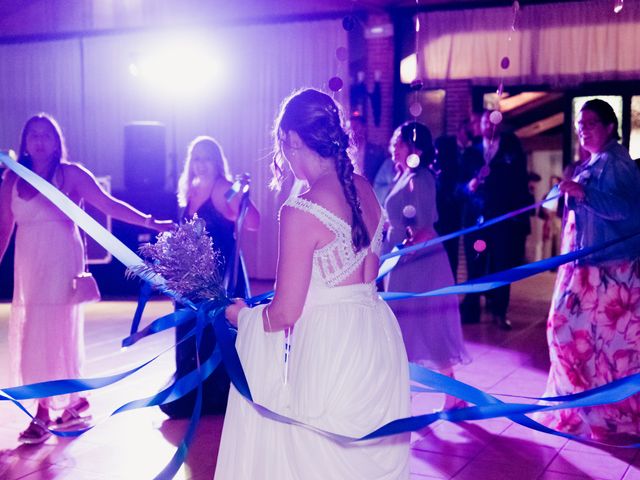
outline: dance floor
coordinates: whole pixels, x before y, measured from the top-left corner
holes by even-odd
[[[128,400],[145,397],[165,385],[172,370],[173,352],[169,352],[152,364],[121,383],[93,393],[90,398],[96,427],[79,438],[71,440],[52,437],[40,446],[19,445],[17,435],[28,424],[28,418],[9,402],[0,402],[0,479],[90,479],[131,480],[152,479],[171,458],[187,427],[187,420],[170,420],[156,407],[110,416],[111,412]],[[557,437],[534,432],[504,419],[457,423],[439,422],[412,437],[412,479],[450,478],[479,480],[502,479],[527,479],[566,480],[582,478],[640,480],[640,457],[636,450],[596,448]],[[458,369],[458,379],[495,394],[539,395],[543,393],[548,365],[545,331],[546,316],[553,280],[553,274],[544,274],[514,285],[510,315],[515,327],[511,332],[500,331],[486,319],[480,324],[463,326],[473,362]],[[130,301],[105,301],[87,308],[86,335],[87,350],[86,376],[101,376],[126,370],[171,347],[173,332],[156,335],[125,351],[119,349],[120,339],[127,335],[135,303]],[[175,478],[199,480],[211,479],[214,471],[223,417],[209,416],[202,419],[187,461]],[[9,305],[4,303],[0,305],[0,364],[5,366],[0,372],[0,385],[8,386],[7,324]],[[442,402],[441,395],[423,393],[413,396],[414,414],[430,412]],[[170,311],[171,305],[166,301],[150,302],[144,322]]]

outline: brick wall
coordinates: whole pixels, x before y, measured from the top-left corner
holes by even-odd
[[[471,86],[469,80],[461,80],[459,81],[449,81],[443,86],[446,92],[445,99],[445,132],[449,135],[455,135],[461,122],[469,117],[472,109]]]
[[[394,40],[393,35],[387,36],[372,36],[370,33],[366,39],[366,81],[369,91],[372,91],[377,75],[381,88],[381,110],[380,125],[376,126],[373,122],[373,118],[370,118],[368,132],[370,142],[386,146],[393,131],[392,121],[393,117],[393,96]],[[374,27],[388,26],[393,24],[387,14],[377,14],[368,16],[366,23],[366,27],[369,31]]]
[[[379,126],[374,126],[372,118],[369,123],[369,140],[380,145],[387,145],[393,130],[393,111],[394,51],[394,36],[375,36],[370,33],[372,28],[391,25],[392,21],[387,14],[376,14],[368,16],[365,27],[368,31],[366,42],[366,62],[365,81],[369,91],[372,91],[376,75],[378,75],[381,87],[381,121]],[[446,90],[444,110],[445,110],[444,129],[447,134],[456,134],[458,127],[463,120],[469,117],[472,110],[471,85],[467,79],[458,81],[450,81],[440,87]]]

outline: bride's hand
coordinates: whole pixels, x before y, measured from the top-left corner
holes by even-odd
[[[238,317],[240,310],[247,307],[247,304],[241,298],[233,299],[233,303],[225,309],[225,316],[228,321],[236,328],[238,324]]]

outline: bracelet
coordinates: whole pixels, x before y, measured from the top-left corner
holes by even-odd
[[[269,331],[270,333],[272,330],[272,328],[268,312],[268,307],[265,307],[264,311]]]

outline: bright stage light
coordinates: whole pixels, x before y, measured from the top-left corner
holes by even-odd
[[[134,59],[129,66],[129,71],[131,75],[142,79],[152,87],[161,93],[177,97],[206,95],[212,92],[219,92],[224,86],[227,75],[227,63],[223,55],[213,49],[204,47],[203,43],[188,39],[171,40],[153,52],[146,54],[136,54]]]

